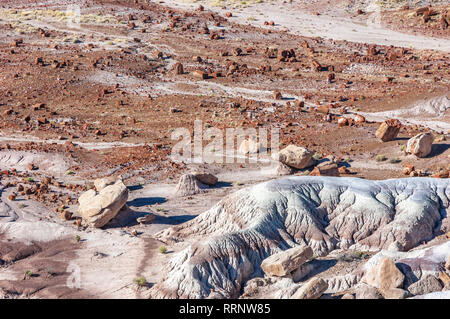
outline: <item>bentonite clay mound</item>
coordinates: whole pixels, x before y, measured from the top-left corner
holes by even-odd
[[[151,296],[157,298],[224,298],[237,297],[244,282],[253,277],[263,275],[260,266],[263,259],[282,250],[301,244],[309,245],[317,256],[322,256],[337,248],[356,248],[369,250],[387,249],[393,242],[404,251],[411,249],[420,243],[450,229],[449,207],[450,183],[444,179],[422,178],[396,179],[381,181],[374,181],[351,178],[319,177],[290,177],[259,184],[239,191],[226,197],[213,207],[189,222],[162,231],[155,236],[165,242],[187,240],[194,243],[175,255],[168,266],[168,270],[163,279],[152,288]]]

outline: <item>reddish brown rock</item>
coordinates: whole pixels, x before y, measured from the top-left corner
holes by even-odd
[[[377,130],[376,133],[376,137],[380,139],[381,141],[386,142],[395,140],[400,130],[401,126],[400,122],[396,119],[390,119],[385,121],[384,121]]]
[[[325,162],[318,165],[313,169],[309,175],[312,176],[339,176],[339,172],[338,165],[335,163],[329,163]]]
[[[348,119],[343,117],[342,117],[338,119],[338,123],[337,121],[339,127],[346,126],[349,124]]]
[[[200,70],[195,70],[193,73],[194,76],[201,79],[207,79],[208,77],[207,73],[204,72]]]
[[[405,175],[410,175],[415,169],[414,165],[408,164],[402,169],[402,173]]]
[[[356,115],[354,121],[356,122],[354,123],[360,124],[364,123],[366,121],[365,117],[364,117],[361,115]]]
[[[369,45],[369,46],[367,50],[367,55],[370,56],[374,56],[378,54],[378,52],[379,52],[374,44],[373,44]]]
[[[317,110],[315,111],[319,113],[328,114],[330,111],[330,107],[325,105],[321,106],[319,106],[314,110]]]
[[[178,62],[174,65],[173,70],[176,75],[179,75],[184,74],[184,70],[183,65],[179,62]]]
[[[282,94],[277,90],[276,89],[273,93],[273,98],[277,100],[281,100],[282,98]]]
[[[312,63],[311,61],[313,69],[319,72],[320,71],[322,71],[322,65],[316,60],[312,60]]]

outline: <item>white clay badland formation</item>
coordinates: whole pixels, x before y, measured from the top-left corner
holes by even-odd
[[[450,298],[450,226],[449,137],[448,55],[450,44],[446,31],[450,12],[443,1],[435,1],[436,7],[419,8],[419,4],[394,12],[407,21],[422,21],[417,34],[407,33],[397,25],[363,25],[365,1],[338,1],[349,5],[335,9],[321,1],[299,2],[319,7],[300,10],[297,2],[262,1],[238,8],[169,0],[165,4],[147,1],[119,4],[101,0],[92,2],[81,28],[69,28],[57,18],[67,14],[52,1],[38,2],[29,13],[15,8],[13,2],[6,0],[0,12],[1,68],[0,83],[11,86],[0,95],[3,114],[0,137],[0,298],[326,298],[361,299]],[[300,128],[289,141],[273,171],[262,167],[176,166],[167,158],[167,130],[181,125],[201,113],[204,121],[216,118],[215,124],[239,123],[244,117],[252,126],[274,122],[286,130]],[[51,101],[53,91],[45,95],[49,101],[34,100],[49,87],[28,91],[42,82],[41,73],[71,100],[66,103]],[[246,150],[241,155],[260,152],[260,145],[249,139],[238,147]],[[313,146],[325,151],[316,160]],[[93,102],[96,111],[87,110],[86,102]],[[10,64],[22,66],[15,75]],[[307,95],[324,94],[315,100]],[[135,154],[146,151],[144,160]]]

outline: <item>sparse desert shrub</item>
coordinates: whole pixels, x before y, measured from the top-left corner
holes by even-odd
[[[313,159],[317,161],[321,159],[322,157],[320,154],[316,152],[312,157],[313,157]]]
[[[160,246],[159,249],[159,251],[161,254],[165,254],[167,252],[167,248],[164,246]]]
[[[140,287],[142,287],[147,285],[147,281],[145,277],[141,276],[140,276],[136,278],[135,277],[134,282]]]
[[[377,155],[376,157],[376,161],[379,162],[385,161],[387,158],[383,155]]]

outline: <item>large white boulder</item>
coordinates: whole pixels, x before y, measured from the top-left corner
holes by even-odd
[[[122,207],[124,206],[128,198],[128,190],[121,180],[117,180],[114,184],[104,187],[98,193],[93,189],[91,189],[82,194],[78,199],[79,205],[78,211],[84,220],[90,225],[97,228],[102,227],[114,218]]]
[[[421,133],[408,140],[406,150],[407,153],[413,154],[417,156],[422,158],[425,157],[430,154],[432,149],[432,145],[434,140],[433,134],[428,132],[426,133]]]
[[[313,158],[314,153],[305,148],[293,145],[289,145],[278,153],[278,160],[282,163],[294,168],[299,169],[303,169],[313,165],[315,162]]]

